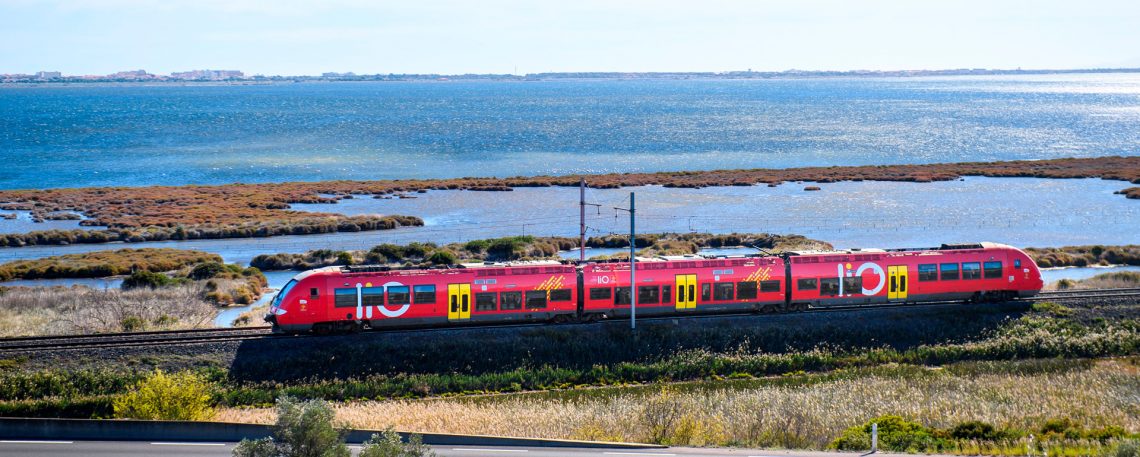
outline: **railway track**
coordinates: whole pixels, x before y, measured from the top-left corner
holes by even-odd
[[[47,336],[6,338],[0,339],[0,353],[7,352],[77,348],[89,349],[94,348],[112,348],[185,344],[233,341],[279,336],[271,333],[269,325],[259,327],[198,329],[188,330],[118,333],[74,336]]]
[[[257,327],[196,329],[190,330],[117,333],[75,336],[47,336],[0,338],[0,353],[19,352],[42,350],[91,349],[196,344],[272,338],[287,338],[291,336],[271,333],[271,326]],[[1113,289],[1085,289],[1044,291],[1032,298],[1015,300],[1012,302],[1051,301],[1098,298],[1140,297],[1140,288],[1117,288]],[[875,304],[871,305],[845,305],[809,308],[805,313],[818,313],[880,309],[909,309],[931,307],[960,306],[963,301],[939,301],[935,302]],[[551,324],[542,322],[499,325],[409,329],[388,329],[374,331],[399,334],[441,332],[481,327],[512,328],[543,327]],[[756,313],[727,313],[683,316],[646,316],[637,319],[644,322],[665,321],[681,318],[686,319],[719,318],[738,316],[756,316]],[[627,320],[623,317],[608,320],[611,322]]]

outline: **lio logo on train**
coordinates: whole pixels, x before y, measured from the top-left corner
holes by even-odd
[[[839,295],[847,295],[855,293],[859,293],[872,296],[878,294],[883,288],[886,283],[886,277],[884,269],[876,263],[870,262],[866,262],[853,269],[853,264],[849,262],[836,265],[837,273],[839,280]],[[863,277],[863,274],[869,270],[877,277],[874,288],[868,289],[865,282],[859,291],[845,291],[843,278],[848,278]]]

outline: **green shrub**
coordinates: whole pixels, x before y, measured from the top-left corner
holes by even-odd
[[[219,262],[207,262],[196,265],[189,274],[189,278],[196,280],[203,280],[215,278],[226,270],[226,266]]]
[[[336,255],[337,260],[337,264],[342,265],[351,265],[355,262],[351,253],[346,251],[338,251]]]
[[[1034,302],[1031,306],[1033,311],[1050,314],[1056,317],[1067,317],[1073,315],[1074,310],[1054,302]]]
[[[975,440],[983,440],[992,441],[998,439],[1000,434],[993,425],[979,421],[968,421],[956,425],[950,432],[951,437],[958,439]]]
[[[455,255],[448,251],[439,250],[432,253],[426,260],[435,265],[452,265],[456,263],[457,259]]]
[[[284,395],[276,401],[277,420],[272,437],[258,440],[243,440],[235,448],[232,454],[236,457],[350,457],[351,453],[344,441],[347,432],[334,424],[335,412],[328,403],[320,400],[300,401]]]
[[[168,374],[159,369],[141,380],[126,393],[112,400],[115,418],[126,418],[160,420],[203,420],[209,418],[213,412],[210,406],[211,394],[211,386],[204,376],[190,372]]]
[[[358,457],[417,457],[436,456],[426,445],[422,444],[422,435],[412,434],[406,443],[402,442],[400,435],[389,427],[379,434],[373,434],[371,438],[365,442]]]
[[[120,320],[120,328],[125,332],[140,331],[145,328],[145,322],[140,316],[129,315]]]
[[[879,448],[884,450],[900,452],[914,453],[932,449],[939,449],[944,443],[936,435],[937,431],[916,422],[908,421],[899,416],[887,415],[872,419],[863,425],[849,428],[829,446],[835,449],[851,451],[866,450],[870,448],[872,424],[878,424],[878,436]]]
[[[173,278],[161,273],[154,273],[149,271],[141,270],[133,273],[121,283],[121,290],[127,290],[144,287],[154,289],[173,285],[177,283]]]

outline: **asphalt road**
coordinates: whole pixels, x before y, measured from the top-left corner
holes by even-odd
[[[122,442],[102,441],[84,441],[0,440],[0,456],[75,457],[126,456],[194,457],[209,456],[230,456],[235,443]],[[854,457],[859,455],[852,453],[833,453],[802,451],[772,451],[737,449],[710,449],[676,448],[652,449],[520,447],[438,446],[432,448],[439,456],[454,457],[473,457],[482,456],[505,457],[513,456],[526,457],[632,457],[713,456],[736,457]],[[349,446],[356,452],[360,446]],[[877,454],[884,457],[890,457],[890,454]]]

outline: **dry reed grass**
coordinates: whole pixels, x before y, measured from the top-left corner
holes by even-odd
[[[173,287],[156,289],[142,288],[124,291],[116,289],[100,290],[87,287],[11,288],[0,295],[0,336],[79,334],[133,330],[154,330],[210,327],[217,312],[216,307],[204,299],[205,291],[202,284],[188,284]]]
[[[370,401],[338,405],[337,418],[357,428],[381,429],[389,426],[408,431],[624,441],[648,441],[687,445],[727,445],[822,449],[847,428],[884,414],[898,414],[929,426],[944,428],[970,420],[980,420],[1002,427],[1033,430],[1049,418],[1069,418],[1089,428],[1117,425],[1132,433],[1140,432],[1140,372],[1128,361],[1103,360],[1088,368],[1026,374],[945,369],[881,370],[868,375],[800,383],[772,383],[744,382],[732,388],[716,388],[716,383],[699,383],[669,387],[609,388],[571,392],[421,400]],[[273,423],[273,410],[222,408],[214,419],[238,422]]]

